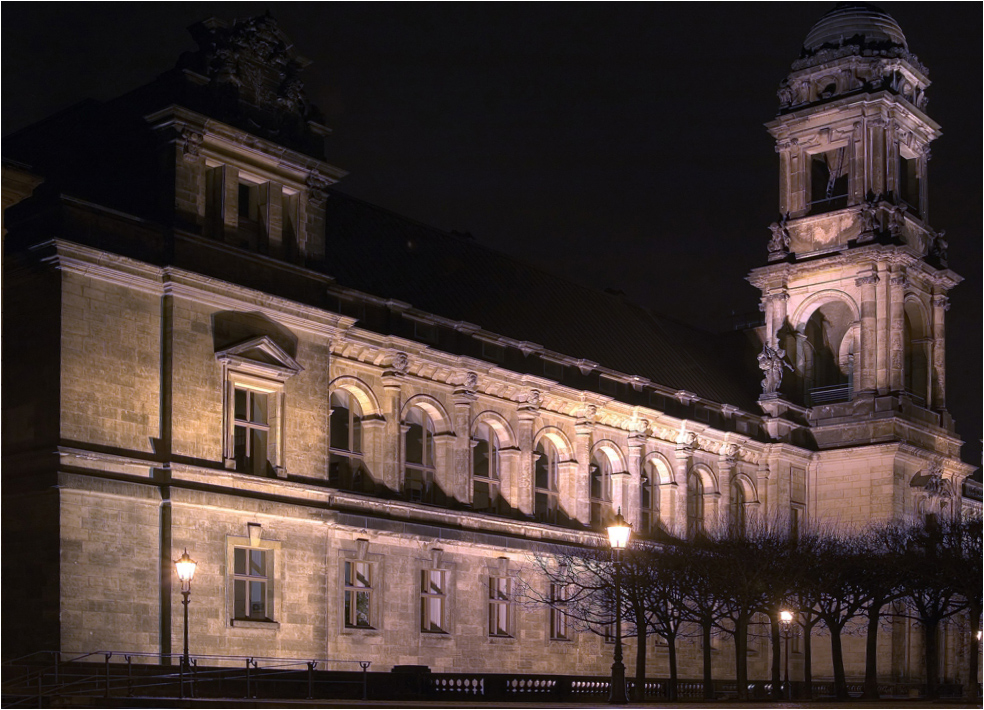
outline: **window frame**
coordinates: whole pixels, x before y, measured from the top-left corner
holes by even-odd
[[[403,493],[405,498],[411,502],[428,503],[434,503],[437,483],[437,465],[436,424],[428,412],[419,406],[412,406],[408,411],[402,424],[403,432]],[[419,424],[422,430],[421,439],[421,462],[410,462],[408,455],[409,447],[409,438],[412,427],[419,422],[411,422],[411,416],[418,415],[423,418]],[[411,485],[411,472],[418,473],[422,484],[422,490],[419,498],[413,497]]]
[[[450,570],[442,568],[431,568],[420,569],[420,586],[419,590],[420,604],[419,630],[421,634],[434,635],[450,635],[450,621],[448,604],[449,600],[449,594]],[[425,622],[433,622],[430,603],[433,599],[439,602],[438,621],[437,628],[425,628]],[[441,580],[439,591],[435,593],[430,591],[432,574],[439,574]]]
[[[332,390],[329,395],[329,430],[328,434],[329,452],[329,464],[328,479],[329,485],[342,489],[362,493],[372,493],[374,488],[373,480],[366,460],[365,445],[365,417],[358,399],[350,391],[340,387]],[[347,449],[342,449],[333,445],[334,428],[336,424],[333,420],[336,410],[343,406],[347,411]],[[333,405],[334,398],[344,399],[344,405]],[[343,462],[347,467],[347,471],[341,472]],[[337,464],[339,473],[333,473]]]
[[[569,601],[570,593],[570,584],[550,583],[548,591],[550,603],[548,610],[548,619],[549,625],[548,632],[550,641],[570,642],[574,640],[568,615],[562,609],[557,608],[557,604],[565,604]],[[561,627],[563,631],[558,631]]]
[[[560,452],[558,448],[549,438],[543,437],[537,443],[534,449],[533,484],[533,517],[539,522],[550,524],[557,524],[559,513],[559,493],[558,486],[560,458]],[[537,467],[542,457],[546,457],[547,483],[547,489],[537,485]],[[538,510],[537,501],[540,496],[545,496],[547,503],[547,508],[544,515]]]
[[[488,576],[488,638],[514,638],[514,615],[513,578],[507,575],[499,575]]]
[[[343,559],[342,564],[342,580],[343,590],[342,603],[343,627],[348,631],[361,630],[374,630],[376,626],[375,616],[376,576],[375,565],[373,561],[360,559]],[[355,569],[360,566],[365,566],[368,578],[368,585],[363,587],[356,584],[350,583],[349,568]],[[353,617],[358,618],[358,599],[359,595],[366,595],[368,600],[366,613],[368,623],[364,625],[353,622]],[[355,598],[355,604],[350,604],[350,597]]]
[[[282,593],[279,581],[281,542],[274,540],[262,539],[258,533],[255,538],[247,536],[226,536],[226,567],[224,576],[226,581],[226,618],[230,627],[278,629],[280,625],[276,619],[278,611],[282,608]],[[236,618],[236,597],[235,582],[238,576],[235,571],[235,553],[236,549],[259,550],[265,553],[266,582],[265,619],[245,618]]]
[[[499,437],[494,428],[485,421],[479,421],[475,426],[475,433],[472,439],[472,453],[471,498],[472,508],[478,512],[497,513],[501,511],[501,493],[502,449]],[[479,454],[479,447],[482,442],[487,443],[488,476],[479,476],[476,472],[476,458]],[[488,486],[488,496],[489,506],[482,508],[476,507],[476,490],[479,483]],[[487,434],[483,439],[483,432]]]

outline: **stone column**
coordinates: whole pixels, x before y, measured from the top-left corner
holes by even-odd
[[[386,372],[383,376],[385,422],[384,437],[388,445],[384,445],[380,459],[381,469],[381,483],[395,493],[402,493],[403,486],[402,465],[404,441],[404,433],[401,420],[402,403],[402,376],[396,372]]]
[[[945,312],[950,308],[947,296],[943,294],[935,294],[932,300],[933,307],[932,316],[932,343],[931,364],[932,390],[931,405],[934,410],[945,410],[945,388],[946,374],[945,351]]]
[[[907,285],[907,280],[904,272],[896,272],[891,275],[889,294],[890,301],[889,324],[889,342],[890,354],[889,387],[891,392],[901,392],[904,388],[904,313],[904,290]]]
[[[889,283],[877,283],[875,304],[876,316],[876,340],[877,346],[875,352],[876,390],[879,395],[886,395],[890,390],[890,381],[889,377],[890,363],[890,316]],[[887,273],[887,268],[884,263],[878,263],[878,269],[879,273]]]
[[[575,457],[577,465],[573,483],[566,491],[562,491],[562,507],[570,512],[575,519],[585,525],[590,525],[590,474],[589,469],[591,458],[590,452],[592,435],[594,427],[593,423],[587,419],[579,419],[575,426]]]
[[[788,140],[781,140],[777,142],[775,149],[779,156],[780,161],[779,178],[779,209],[781,216],[793,211],[792,202],[792,194],[791,155],[792,143]]]
[[[722,448],[718,461],[718,472],[719,489],[721,496],[721,504],[719,512],[718,523],[725,530],[731,519],[730,505],[731,501],[731,482],[736,468],[738,453],[738,446],[733,443],[726,443]]]
[[[877,391],[876,380],[876,363],[878,342],[877,333],[876,286],[879,280],[873,264],[868,271],[859,274],[855,281],[856,286],[860,289],[860,315],[861,319],[860,332],[858,379],[857,390],[861,393],[868,393],[873,394]]]
[[[674,453],[674,484],[675,498],[673,506],[673,528],[678,536],[686,537],[688,527],[687,514],[688,483],[687,478],[692,459],[693,448],[679,443]]]
[[[453,464],[449,493],[460,502],[466,504],[471,502],[471,426],[472,404],[476,398],[472,392],[465,390],[455,390],[453,397],[455,438],[452,444],[453,452],[452,458]]]
[[[850,188],[849,203],[855,205],[863,202],[866,194],[865,183],[866,164],[865,157],[865,133],[862,129],[862,121],[853,122],[853,129],[848,148],[850,165],[849,169],[850,173],[849,184]]]
[[[616,490],[613,481],[613,498],[616,511],[621,505],[625,519],[631,523],[636,530],[641,530],[642,522],[641,507],[642,467],[642,458],[645,442],[645,435],[640,433],[630,435],[628,443],[627,474],[621,481],[620,490]],[[654,481],[653,486],[654,491],[659,491],[659,481]]]
[[[518,464],[513,470],[510,501],[512,506],[522,514],[528,516],[533,516],[533,430],[536,417],[536,409],[531,407],[521,407],[517,413],[518,425],[517,429],[519,449]]]
[[[887,193],[885,142],[885,131],[886,123],[884,119],[879,117],[868,118],[869,133],[867,189],[877,196]]]
[[[778,334],[781,330],[787,318],[787,303],[789,299],[788,291],[782,290],[772,290],[764,297],[765,309],[766,341],[767,345],[774,346],[777,342]]]

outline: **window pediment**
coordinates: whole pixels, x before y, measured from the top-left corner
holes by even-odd
[[[215,353],[216,360],[245,372],[275,379],[282,382],[301,372],[304,368],[268,336],[258,336],[226,348]]]

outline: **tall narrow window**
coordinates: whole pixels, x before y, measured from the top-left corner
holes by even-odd
[[[557,584],[550,584],[550,638],[553,640],[571,640],[569,625],[569,621],[565,611],[565,607],[569,599],[569,589],[567,585]]]
[[[659,492],[660,474],[655,461],[650,460],[645,467],[641,487],[641,518],[642,528],[640,533],[645,536],[651,535],[657,531],[659,520]]]
[[[364,462],[362,440],[362,412],[357,400],[349,393],[343,390],[335,390],[330,397],[329,442],[330,449],[329,472],[329,483],[333,486],[359,492],[373,492],[373,481]]]
[[[372,564],[368,562],[356,561],[345,561],[344,598],[345,626],[349,628],[372,628],[372,595],[373,591],[372,576]]]
[[[284,191],[281,198],[282,204],[282,238],[284,256],[288,258],[295,254],[300,234],[299,197],[298,193],[291,194]]]
[[[267,474],[267,448],[270,428],[268,421],[268,394],[237,387],[234,391],[234,454],[236,470],[261,475]]]
[[[687,504],[688,510],[688,529],[690,538],[705,531],[704,510],[704,485],[699,473],[691,473],[689,480]]]
[[[434,503],[435,464],[434,459],[434,426],[430,417],[421,408],[413,407],[408,412],[405,424],[405,448],[406,458],[405,481],[405,495],[410,501]]]
[[[589,488],[590,508],[590,523],[596,529],[601,530],[606,523],[609,515],[611,496],[611,484],[612,468],[609,458],[603,453],[599,452],[593,457],[589,466],[590,484]]]
[[[234,551],[234,618],[239,620],[262,621],[269,621],[268,600],[268,550],[237,547]]]
[[[512,616],[511,579],[503,577],[489,577],[489,625],[488,630],[489,636],[498,637],[506,637],[511,636]]]
[[[919,195],[920,189],[918,167],[918,160],[914,157],[911,158],[907,157],[900,152],[898,165],[899,181],[899,195],[900,199],[912,208],[917,214],[919,211]]]
[[[557,485],[558,477],[558,452],[552,443],[544,437],[538,444],[535,451],[534,491],[534,516],[539,522],[557,523],[558,505]]]
[[[447,633],[446,607],[447,595],[447,571],[429,569],[421,571],[421,631],[429,633]]]
[[[487,423],[480,423],[476,428],[476,432],[472,450],[473,454],[473,491],[472,506],[476,511],[499,512],[499,483],[500,457],[499,442],[494,430]]]
[[[737,535],[744,535],[747,528],[747,502],[744,488],[740,483],[736,482],[732,484],[731,498],[732,532]]]
[[[847,204],[849,164],[847,148],[842,147],[811,155],[810,163],[811,195],[811,212],[815,213],[844,208]]]

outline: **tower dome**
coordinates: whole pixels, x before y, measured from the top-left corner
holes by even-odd
[[[810,56],[824,49],[833,49],[846,45],[858,46],[863,50],[876,50],[881,51],[893,49],[908,51],[905,37],[898,23],[885,11],[873,5],[862,3],[846,3],[839,3],[816,23],[807,35],[803,48],[803,57]]]

